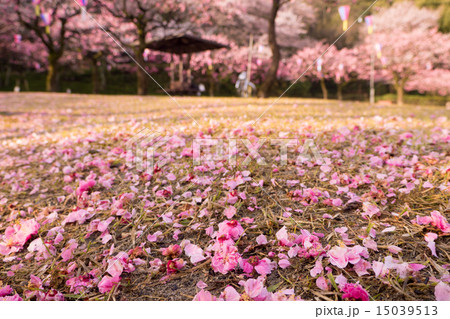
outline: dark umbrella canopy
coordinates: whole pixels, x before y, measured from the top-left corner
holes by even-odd
[[[173,36],[153,41],[147,44],[147,48],[152,50],[166,52],[176,54],[193,53],[224,48],[229,48],[228,46],[214,41],[203,39],[199,37],[191,35],[183,35],[179,36]]]

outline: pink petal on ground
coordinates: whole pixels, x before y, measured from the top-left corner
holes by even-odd
[[[97,226],[97,230],[100,232],[104,232],[108,227],[111,222],[116,218],[112,217],[109,217],[109,218],[105,220],[100,222]]]
[[[415,272],[419,271],[425,268],[426,268],[426,266],[421,264],[411,263],[410,262],[409,267],[410,269]]]
[[[263,258],[265,259],[260,260],[258,264],[255,267],[256,272],[261,275],[267,275],[271,273],[274,268],[274,267],[271,262],[268,258]]]
[[[345,247],[334,246],[327,254],[331,263],[332,264],[340,268],[344,268],[346,267],[348,263],[348,259],[347,255],[348,249]]]
[[[316,277],[319,274],[323,272],[323,267],[320,259],[318,259],[315,264],[315,266],[312,270],[311,268],[310,274],[312,277]]]
[[[231,206],[227,207],[224,211],[224,215],[229,219],[231,219],[236,213],[236,208],[234,206]]]
[[[196,294],[193,300],[194,301],[215,301],[217,298],[211,295],[211,293],[202,289],[201,291]]]
[[[199,281],[196,286],[200,289],[203,289],[207,287],[207,284],[202,281]]]
[[[239,301],[240,299],[240,295],[233,287],[229,286],[227,286],[224,290],[222,294],[221,293],[222,298],[226,301]]]
[[[267,244],[268,241],[267,240],[266,236],[262,234],[260,235],[256,238],[256,241],[258,245],[262,245]]]
[[[388,249],[391,253],[396,254],[397,254],[403,250],[399,247],[394,245],[390,245],[389,247],[388,245]]]
[[[110,259],[108,262],[108,266],[107,271],[111,276],[115,277],[119,277],[122,273],[124,268],[120,260],[114,259]]]
[[[98,284],[99,291],[102,293],[107,293],[111,291],[113,287],[119,283],[120,282],[120,278],[118,277],[111,277],[107,275],[105,275]]]
[[[434,293],[437,301],[450,301],[450,286],[447,284],[441,281],[436,285]]]
[[[284,269],[290,266],[292,264],[288,261],[290,260],[285,259],[281,259],[278,263],[278,264],[280,267],[280,268]]]
[[[327,279],[324,278],[326,277],[321,276],[317,278],[316,283],[317,287],[321,289],[321,290],[328,291],[329,289],[329,287]]]
[[[389,227],[383,230],[382,229],[382,233],[391,232],[395,231],[396,227],[394,226],[390,227]]]
[[[191,263],[195,264],[206,259],[206,258],[203,251],[199,246],[192,244],[188,244],[185,248],[185,253],[190,259]]]

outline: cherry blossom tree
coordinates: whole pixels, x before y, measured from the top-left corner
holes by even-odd
[[[289,67],[292,71],[293,77],[290,79],[295,81],[298,77],[302,75],[314,81],[319,81],[321,86],[323,97],[324,99],[328,99],[328,91],[326,87],[325,80],[334,78],[335,74],[334,65],[336,64],[333,58],[337,51],[335,46],[330,46],[321,42],[316,42],[316,44],[299,51],[294,55],[290,59]],[[323,54],[326,50],[327,52]]]
[[[92,75],[92,93],[98,93],[106,87],[106,80],[105,71],[107,62],[111,63],[114,56],[119,56],[122,52],[120,48],[114,42],[103,30],[99,29],[97,23],[91,19],[85,19],[84,24],[83,35],[79,38],[79,42],[75,45],[73,49],[77,54],[78,63],[86,64],[87,63]],[[98,23],[104,24],[105,22],[103,18],[99,16],[94,17]]]
[[[246,14],[246,28],[251,33],[261,37],[259,43],[266,43],[271,51],[270,64],[258,93],[259,97],[267,97],[273,84],[276,81],[280,62],[282,58],[281,47],[295,48],[299,49],[299,41],[301,44],[302,35],[306,34],[306,24],[313,19],[313,9],[303,1],[295,0],[280,0],[264,1],[260,0],[247,3],[243,13]]]
[[[64,54],[71,42],[75,41],[76,35],[80,32],[75,20],[79,17],[81,11],[80,7],[74,1],[52,0],[45,1],[39,4],[39,11],[30,1],[20,0],[14,1],[7,1],[14,11],[14,16],[22,27],[30,31],[34,34],[36,41],[40,41],[45,47],[47,56],[48,70],[46,86],[47,91],[57,91],[59,87],[58,83],[59,63]]]
[[[449,87],[450,79],[450,72],[448,68],[446,69],[437,69],[427,70],[423,72],[418,75],[411,78],[405,85],[405,90],[416,90],[421,93],[432,93],[444,96],[450,96],[450,85]]]
[[[331,73],[330,78],[333,78],[333,72],[334,74],[334,80],[337,86],[337,96],[338,100],[343,100],[342,90],[353,78],[357,78],[361,73],[365,73],[365,71],[361,68],[358,57],[358,48],[347,49],[349,48],[343,48],[336,51],[331,57],[331,62],[329,68],[329,72]]]
[[[111,19],[109,24],[105,26],[126,50],[131,50],[137,63],[142,66],[145,62],[143,56],[148,42],[155,38],[178,34],[182,34],[190,32],[194,33],[205,29],[214,25],[213,20],[213,14],[218,16],[227,9],[222,3],[210,0],[195,1],[193,0],[169,0],[164,2],[153,0],[119,1],[102,0],[95,0],[95,2],[101,6],[104,15],[109,15]],[[147,93],[148,79],[146,72],[138,66],[137,71],[138,94],[143,95]]]
[[[439,33],[437,29],[438,13],[428,9],[420,9],[415,7],[410,3],[397,3],[374,17],[375,30],[374,35],[374,40],[382,45],[382,54],[384,58],[384,66],[379,72],[385,81],[392,84],[397,92],[397,101],[399,105],[403,104],[403,97],[405,88],[413,88],[423,91],[428,90],[430,84],[437,82],[431,81],[421,89],[419,83],[427,74],[442,74],[441,71],[429,72],[438,69],[448,69],[450,58],[450,35]],[[369,38],[366,43],[368,47],[374,44]],[[435,91],[442,91],[437,87]],[[409,83],[415,83],[414,87]]]

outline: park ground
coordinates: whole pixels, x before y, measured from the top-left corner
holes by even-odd
[[[448,293],[450,197],[449,111],[441,106],[409,105],[402,106],[292,98],[262,99],[177,97],[175,101],[168,97],[152,97],[30,93],[1,93],[0,98],[0,255],[0,286],[10,286],[10,294],[22,299],[111,300],[184,300],[233,297],[242,300],[277,299],[331,300],[358,299],[383,300],[435,300]],[[126,142],[145,128],[154,136],[171,137],[154,155],[162,162],[148,173],[127,165]],[[237,167],[224,160],[193,161],[192,144],[194,139],[237,140]],[[243,141],[256,142],[269,139],[257,152],[266,159],[266,165],[260,165],[254,159],[242,165],[249,152]],[[281,165],[280,146],[270,144],[276,139],[295,139],[300,143],[289,150],[286,165]],[[304,140],[313,140],[323,159],[299,157]],[[213,152],[212,148],[204,147],[201,152]]]

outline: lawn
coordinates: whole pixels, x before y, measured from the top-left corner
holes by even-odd
[[[33,93],[0,93],[0,285],[0,299],[63,300],[432,300],[449,298],[449,272],[450,158],[449,111],[443,107],[411,105],[370,106],[366,103],[298,99],[294,98],[260,99],[177,97],[175,102],[167,97],[110,96]],[[149,137],[140,146],[147,148],[158,141],[165,141],[154,151],[154,166],[142,172],[133,158],[137,156],[126,143],[144,129]],[[214,155],[218,147],[205,145],[215,141],[231,148],[235,162]],[[285,140],[295,144],[284,147]],[[198,154],[192,144],[200,145]]]

